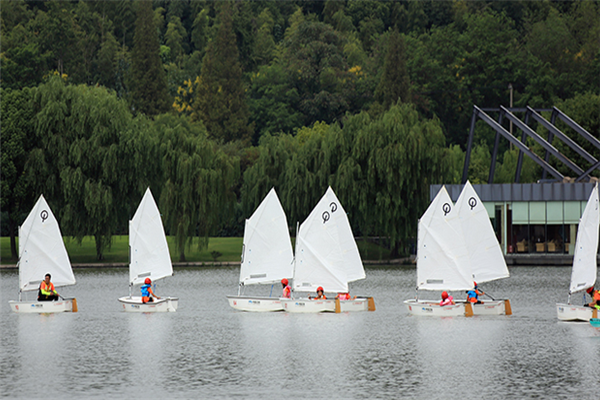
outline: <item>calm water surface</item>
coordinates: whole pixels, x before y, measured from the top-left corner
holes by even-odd
[[[157,295],[176,295],[181,299],[177,313],[153,314],[131,314],[122,312],[117,298],[128,293],[126,269],[75,270],[77,286],[62,288],[61,294],[77,298],[80,312],[52,315],[18,315],[9,311],[8,300],[17,298],[18,272],[0,271],[0,397],[15,398],[55,398],[219,398],[286,399],[459,398],[473,395],[477,398],[598,398],[600,390],[600,331],[585,323],[561,323],[556,320],[555,302],[566,301],[571,268],[512,267],[509,279],[481,285],[494,296],[511,298],[513,316],[438,319],[408,316],[401,301],[414,296],[415,268],[367,268],[367,280],[352,284],[352,294],[375,296],[377,311],[347,314],[292,315],[284,313],[263,314],[236,312],[229,307],[224,295],[237,293],[238,268],[218,268],[176,269],[174,276],[158,282]],[[271,287],[252,288],[267,296]]]

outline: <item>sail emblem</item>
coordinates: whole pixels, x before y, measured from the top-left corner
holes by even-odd
[[[42,218],[42,224],[48,217],[48,212],[47,210],[43,210],[40,214],[41,220]]]
[[[468,201],[468,205],[469,205],[471,210],[473,210],[473,208],[477,205],[477,201],[474,197],[470,197]]]
[[[449,203],[444,203],[442,207],[442,209],[444,212],[444,216],[445,216],[451,211],[451,207]]]
[[[323,223],[326,223],[330,218],[330,214],[328,211],[324,211],[322,215]],[[331,202],[329,206],[331,207],[331,213],[333,213],[337,211],[338,206],[335,202]]]

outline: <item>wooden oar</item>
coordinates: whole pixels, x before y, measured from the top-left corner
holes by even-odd
[[[339,298],[336,298],[335,301],[335,313],[341,313],[341,306]]]

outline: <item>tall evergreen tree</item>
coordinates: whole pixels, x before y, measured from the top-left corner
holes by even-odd
[[[242,79],[242,72],[236,40],[232,25],[232,7],[230,2],[222,2],[219,14],[219,24],[215,38],[209,44],[203,61],[196,105],[196,118],[203,121],[211,137],[228,142],[234,140],[248,141],[252,130],[248,123],[249,113],[245,95],[245,89]]]
[[[170,103],[165,73],[160,59],[158,35],[153,20],[152,2],[146,1],[139,1],[138,6],[134,39],[134,46],[132,50],[132,103],[137,111],[150,115],[156,115],[168,111],[170,107]]]
[[[409,78],[406,63],[406,50],[405,41],[396,30],[392,30],[389,35],[387,51],[385,58],[383,72],[378,86],[375,93],[376,99],[383,105],[386,110],[393,104],[399,101],[404,103],[409,101]]]

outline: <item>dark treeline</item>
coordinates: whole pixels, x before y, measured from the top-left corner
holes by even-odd
[[[514,106],[550,107],[556,105],[596,136],[600,138],[600,2],[593,1],[564,2],[556,1],[314,1],[13,1],[1,3],[2,169],[2,232],[15,238],[17,227],[42,192],[59,218],[64,233],[80,240],[86,235],[94,235],[99,259],[114,234],[127,232],[127,223],[148,185],[158,200],[167,231],[177,238],[180,260],[194,237],[204,246],[209,235],[242,235],[243,223],[273,185],[277,189],[291,224],[303,220],[330,184],[344,205],[357,235],[385,236],[396,253],[406,252],[406,239],[415,236],[417,219],[427,205],[429,183],[459,182],[473,104],[488,107],[509,106],[509,83],[514,88]],[[479,122],[469,175],[472,182],[487,181],[493,131]],[[513,181],[518,152],[503,143],[496,168],[495,182]],[[541,174],[535,164],[526,159],[521,181],[535,181]],[[557,141],[556,146],[575,161],[587,165]],[[562,172],[569,173],[558,161],[550,159]],[[542,156],[542,149],[531,143],[532,149]],[[588,143],[579,143],[593,153]]]

